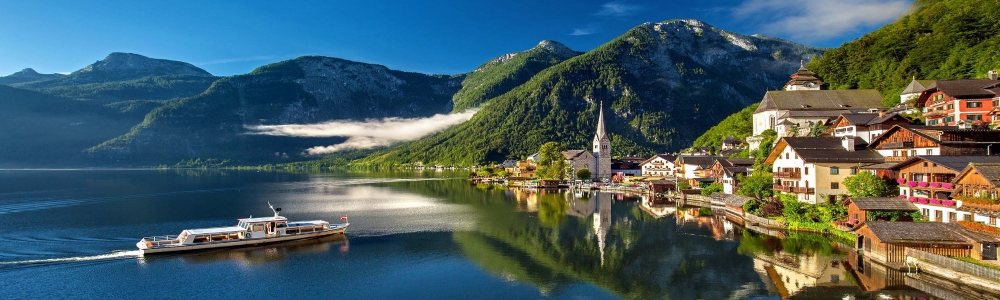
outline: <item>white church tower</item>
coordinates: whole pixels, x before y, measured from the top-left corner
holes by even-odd
[[[593,141],[593,154],[595,161],[593,170],[591,170],[592,176],[597,179],[610,179],[611,175],[611,159],[610,140],[606,133],[603,115],[603,101],[600,107],[597,129]]]

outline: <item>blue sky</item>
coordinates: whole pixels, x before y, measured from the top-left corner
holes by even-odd
[[[343,0],[286,2],[282,1],[14,1],[0,0],[0,76],[30,67],[42,73],[71,72],[103,58],[111,52],[128,52],[192,63],[217,75],[244,74],[259,66],[304,55],[322,55],[385,65],[393,69],[438,74],[465,73],[495,56],[531,48],[544,39],[557,40],[578,51],[590,50],[620,35],[638,24],[681,18],[699,19],[719,28],[745,34],[764,34],[819,47],[835,47],[895,20],[906,11],[912,0],[818,0],[800,1],[778,0],[628,1],[541,0],[525,1],[437,1],[429,0],[361,1]]]

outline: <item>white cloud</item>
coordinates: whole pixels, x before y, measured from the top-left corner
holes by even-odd
[[[594,24],[589,24],[589,25],[583,28],[574,28],[570,35],[575,36],[589,35],[597,32],[597,26]]]
[[[876,26],[891,22],[906,13],[912,1],[906,0],[819,0],[799,1],[777,0],[746,0],[734,10],[733,15],[738,19],[747,20],[752,19],[760,22],[759,30],[771,35],[782,35],[794,40],[810,42],[821,41],[841,36],[846,33],[854,32],[865,27]]]
[[[348,137],[348,140],[340,144],[307,149],[306,153],[310,155],[324,154],[349,149],[365,149],[388,145],[398,142],[414,140],[462,123],[469,120],[479,109],[471,109],[460,113],[452,114],[439,114],[425,118],[388,118],[380,120],[354,121],[335,121],[313,124],[265,125],[248,127],[252,134],[279,136],[308,137]]]
[[[601,16],[605,16],[620,17],[629,16],[637,13],[641,8],[640,6],[626,3],[621,1],[615,1],[607,3],[601,5],[601,9],[594,15]]]

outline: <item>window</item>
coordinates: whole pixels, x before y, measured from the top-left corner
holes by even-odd
[[[996,107],[1000,106],[1000,100],[993,100],[992,102],[992,106],[995,107]]]
[[[837,167],[831,167],[830,170],[830,174],[833,175],[839,175],[839,168]]]
[[[942,222],[943,216],[943,211],[940,210],[936,210],[934,211],[935,217],[934,221]]]
[[[917,150],[910,150],[910,156],[916,156],[917,154]]]
[[[971,222],[973,221],[972,214],[964,214],[963,220],[966,221]]]
[[[850,174],[852,175],[856,175],[858,170],[858,168],[856,167],[851,167],[850,170]]]
[[[948,217],[948,222],[952,222],[957,221],[957,213],[955,212],[949,212]]]
[[[924,154],[929,155],[933,155],[933,149],[926,149],[925,151],[926,153]]]
[[[928,167],[928,162],[924,161],[926,162],[923,162],[923,167]]]
[[[982,115],[976,114],[971,114],[967,115],[967,120],[974,121],[981,121],[982,119]]]
[[[953,110],[954,108],[954,104],[948,104],[947,109],[949,110]]]
[[[839,189],[839,183],[837,182],[831,182],[831,189]]]
[[[996,226],[997,224],[997,218],[995,217],[990,217],[989,220],[989,225],[991,225]]]
[[[789,153],[785,153],[785,159],[789,159],[790,157]]]
[[[804,175],[809,175],[809,169],[810,168],[806,167],[804,169]]]
[[[982,107],[982,103],[980,102],[977,101],[973,102],[967,102],[966,105],[967,108],[978,108]]]

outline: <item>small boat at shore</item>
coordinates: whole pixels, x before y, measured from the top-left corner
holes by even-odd
[[[309,239],[344,233],[348,227],[347,216],[341,218],[346,223],[338,224],[331,224],[323,220],[289,222],[285,217],[279,216],[280,208],[275,208],[267,203],[274,213],[273,217],[246,218],[238,219],[237,226],[194,229],[185,229],[178,235],[144,237],[136,245],[142,254],[149,254],[232,247]]]

